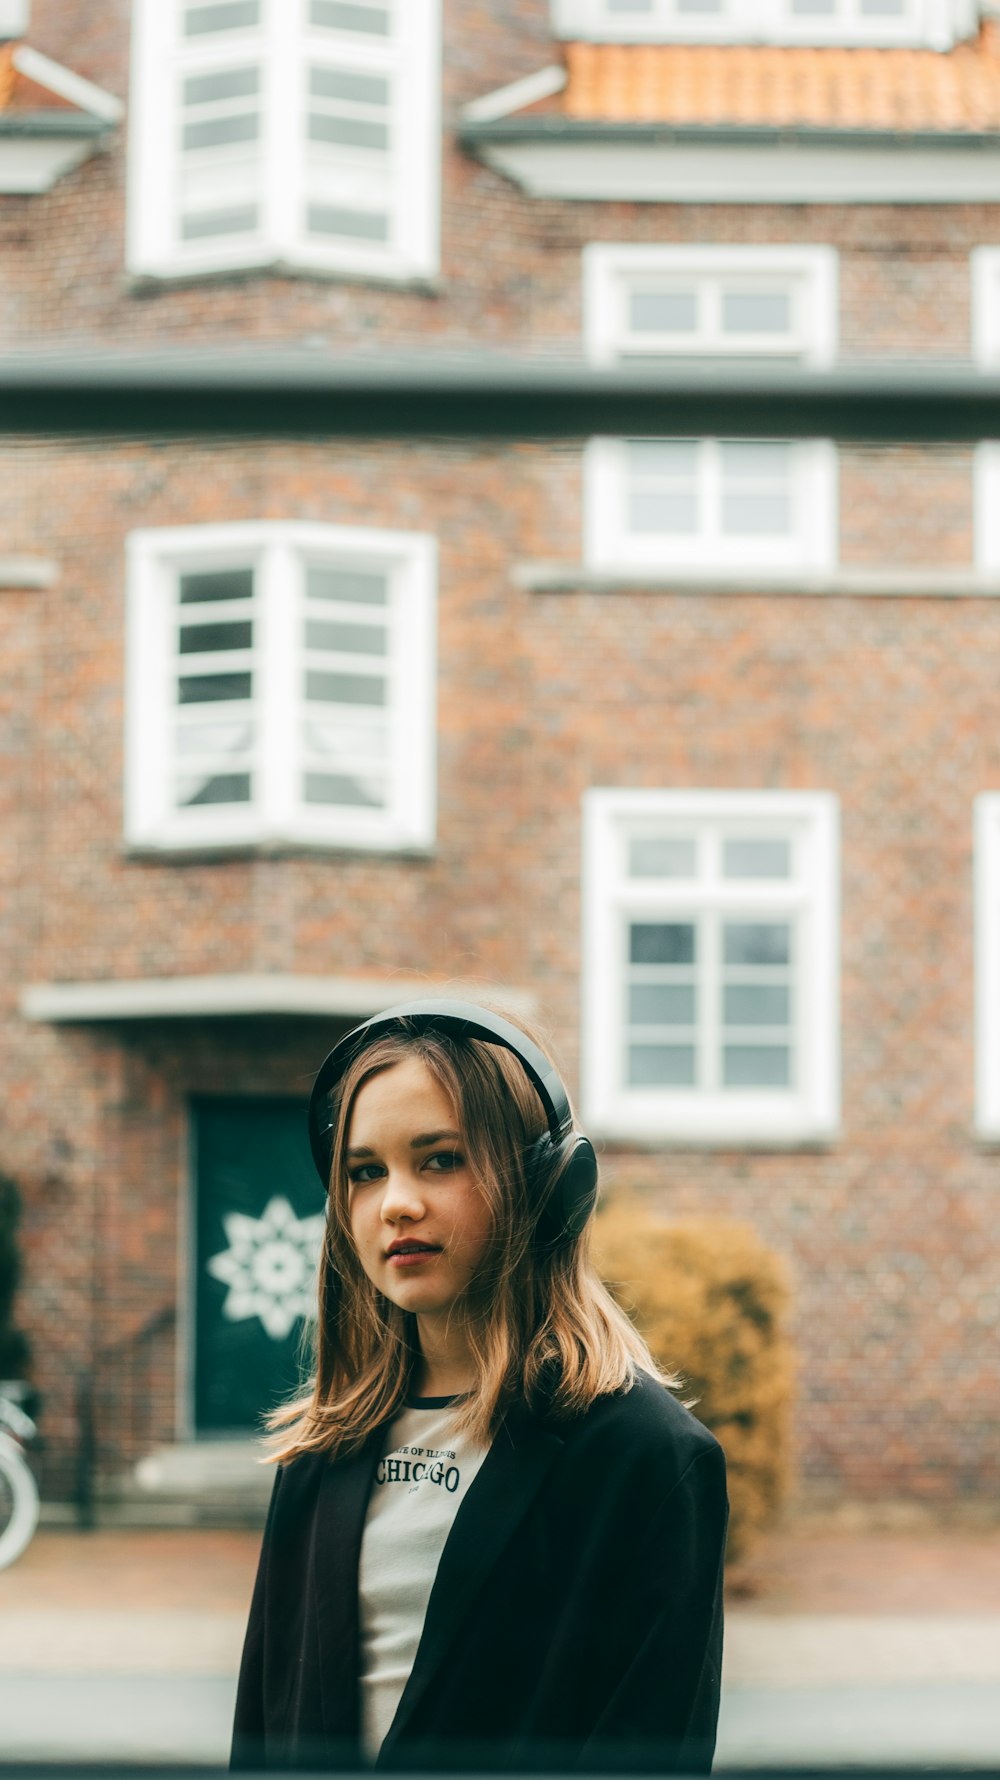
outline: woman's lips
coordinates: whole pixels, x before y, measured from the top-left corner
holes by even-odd
[[[433,1260],[441,1251],[437,1248],[430,1246],[421,1249],[396,1251],[388,1254],[387,1259],[389,1264],[398,1267],[412,1266]]]

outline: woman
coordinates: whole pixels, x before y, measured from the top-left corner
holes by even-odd
[[[390,1010],[349,1034],[322,1065],[310,1107],[310,1141],[328,1196],[327,1232],[320,1270],[315,1379],[308,1394],[270,1417],[276,1475],[239,1678],[233,1766],[484,1768],[709,1770],[719,1699],[726,1499],[722,1449],[671,1393],[640,1337],[600,1283],[588,1255],[598,1169],[591,1145],[574,1130],[566,1092],[550,1060],[519,1026],[465,1003],[428,1002]]]

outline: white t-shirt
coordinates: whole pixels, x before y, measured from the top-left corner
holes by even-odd
[[[367,1760],[374,1761],[392,1721],[413,1665],[440,1556],[459,1505],[488,1451],[454,1432],[455,1398],[416,1398],[388,1429],[385,1448],[376,1470],[361,1546],[359,1581],[361,1714],[363,1744]]]

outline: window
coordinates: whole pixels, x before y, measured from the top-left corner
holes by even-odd
[[[742,573],[830,569],[837,557],[837,453],[829,441],[598,438],[588,442],[584,464],[585,500],[584,554],[590,568],[612,572],[627,568]],[[588,355],[595,363],[668,360],[679,355],[709,359],[778,359],[815,365],[830,364],[835,356],[837,260],[828,248],[637,247],[594,243],[583,251],[584,319]]]
[[[717,571],[748,575],[768,571],[824,570],[836,559],[836,454],[829,441],[802,442],[704,439],[595,439],[587,442],[584,464],[585,504],[585,555],[589,566],[600,571],[665,569],[708,574]]]
[[[837,319],[837,254],[831,248],[639,246],[592,244],[583,251],[584,323],[588,356],[595,364],[674,356],[765,357],[819,366],[832,364],[836,355]]]
[[[279,523],[137,532],[130,540],[126,835],[133,845],[185,849],[283,841],[379,848],[428,846],[434,829],[434,543],[428,536]]]
[[[1000,442],[990,441],[977,445],[974,461],[974,519],[976,567],[980,573],[995,576],[1000,574]]]
[[[555,27],[562,37],[615,41],[697,41],[880,45],[922,45],[943,50],[976,31],[979,12],[974,0],[554,0]]]
[[[838,967],[838,821],[836,800],[830,794],[600,790],[587,792],[584,802],[585,1117],[598,1133],[621,1140],[699,1142],[798,1141],[832,1136],[839,1117]]]
[[[982,368],[996,370],[1000,364],[1000,249],[989,247],[975,248],[970,257],[972,311],[971,326],[974,359]]]
[[[274,263],[393,278],[430,276],[437,268],[439,125],[439,0],[140,0],[136,8],[130,182],[130,263],[135,272],[164,276]]]
[[[975,907],[976,939],[975,949],[976,1007],[976,1126],[981,1136],[1000,1139],[1000,793],[985,793],[975,800]]]

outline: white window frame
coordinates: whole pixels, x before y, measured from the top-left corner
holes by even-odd
[[[1000,441],[982,441],[975,448],[973,463],[974,539],[975,565],[980,575],[1000,575]]]
[[[971,331],[973,359],[981,368],[995,370],[1000,366],[1000,247],[980,246],[971,251],[970,260]]]
[[[708,528],[693,536],[630,534],[626,521],[629,439],[600,437],[589,440],[584,448],[584,557],[587,567],[602,573],[666,571],[707,578],[722,571],[728,577],[749,578],[771,571],[784,575],[827,572],[836,565],[838,550],[838,461],[836,447],[830,440],[781,441],[791,448],[795,529],[788,537],[726,537]],[[713,513],[718,503],[720,476],[719,439],[703,438],[696,440],[699,452],[699,488],[703,512]]]
[[[584,794],[583,881],[583,1114],[589,1130],[615,1142],[727,1146],[734,1143],[780,1145],[833,1140],[840,1120],[839,960],[839,808],[832,793],[595,789]],[[622,1081],[625,964],[620,950],[624,923],[633,915],[700,914],[708,910],[755,915],[787,914],[797,925],[798,956],[810,964],[797,975],[800,1080],[795,1090],[631,1088]],[[798,865],[788,884],[714,881],[710,886],[627,878],[624,847],[630,834],[696,830],[700,845],[717,845],[720,832],[744,835],[788,833]]]
[[[585,347],[588,359],[599,366],[625,362],[634,356],[671,358],[679,356],[782,359],[815,368],[831,367],[837,357],[838,252],[829,246],[640,245],[592,243],[583,250],[583,302]],[[628,331],[626,303],[631,289],[661,279],[699,285],[702,320],[710,324],[696,336],[649,340]],[[792,299],[794,329],[788,337],[726,335],[711,323],[724,284],[733,282],[749,289],[773,287],[776,281],[787,282]]]
[[[435,827],[436,541],[430,535],[317,524],[264,522],[140,530],[128,537],[125,765],[125,840],[137,849],[196,851],[284,843],[372,850],[424,850],[433,844]],[[305,656],[296,628],[305,610],[299,563],[310,558],[348,566],[385,568],[390,574],[389,735],[391,794],[385,809],[309,806],[296,793],[302,765],[296,742],[303,704],[296,687]],[[177,808],[171,797],[171,732],[178,708],[173,692],[176,674],[177,580],[181,573],[228,568],[253,566],[256,574],[253,652],[256,798],[252,804]]]
[[[980,793],[974,804],[975,1005],[975,1125],[978,1136],[991,1140],[1000,1139],[1000,792]]]
[[[167,279],[268,265],[389,281],[427,280],[439,271],[441,122],[441,0],[397,0],[398,33],[390,47],[330,41],[308,29],[308,0],[262,0],[262,25],[257,31],[186,41],[180,37],[181,0],[134,0],[129,160],[128,265],[134,275]],[[394,238],[390,243],[327,242],[307,232],[305,225],[307,151],[305,73],[311,54],[328,61],[335,46],[337,60],[363,72],[396,71],[399,102],[391,114],[398,139],[394,157],[397,173],[392,206]],[[176,227],[180,162],[178,86],[185,70],[201,73],[240,61],[245,43],[262,71],[260,173],[256,195],[261,219],[257,232],[230,239],[180,240]]]
[[[677,0],[649,0],[648,10],[629,12],[613,12],[606,0],[551,0],[554,33],[561,38],[616,42],[720,42],[879,46],[924,46],[943,51],[975,32],[978,20],[977,0],[908,0],[903,18],[868,17],[861,14],[860,0],[840,0],[840,16],[833,18],[793,16],[789,0],[728,0],[720,14],[678,11]]]

